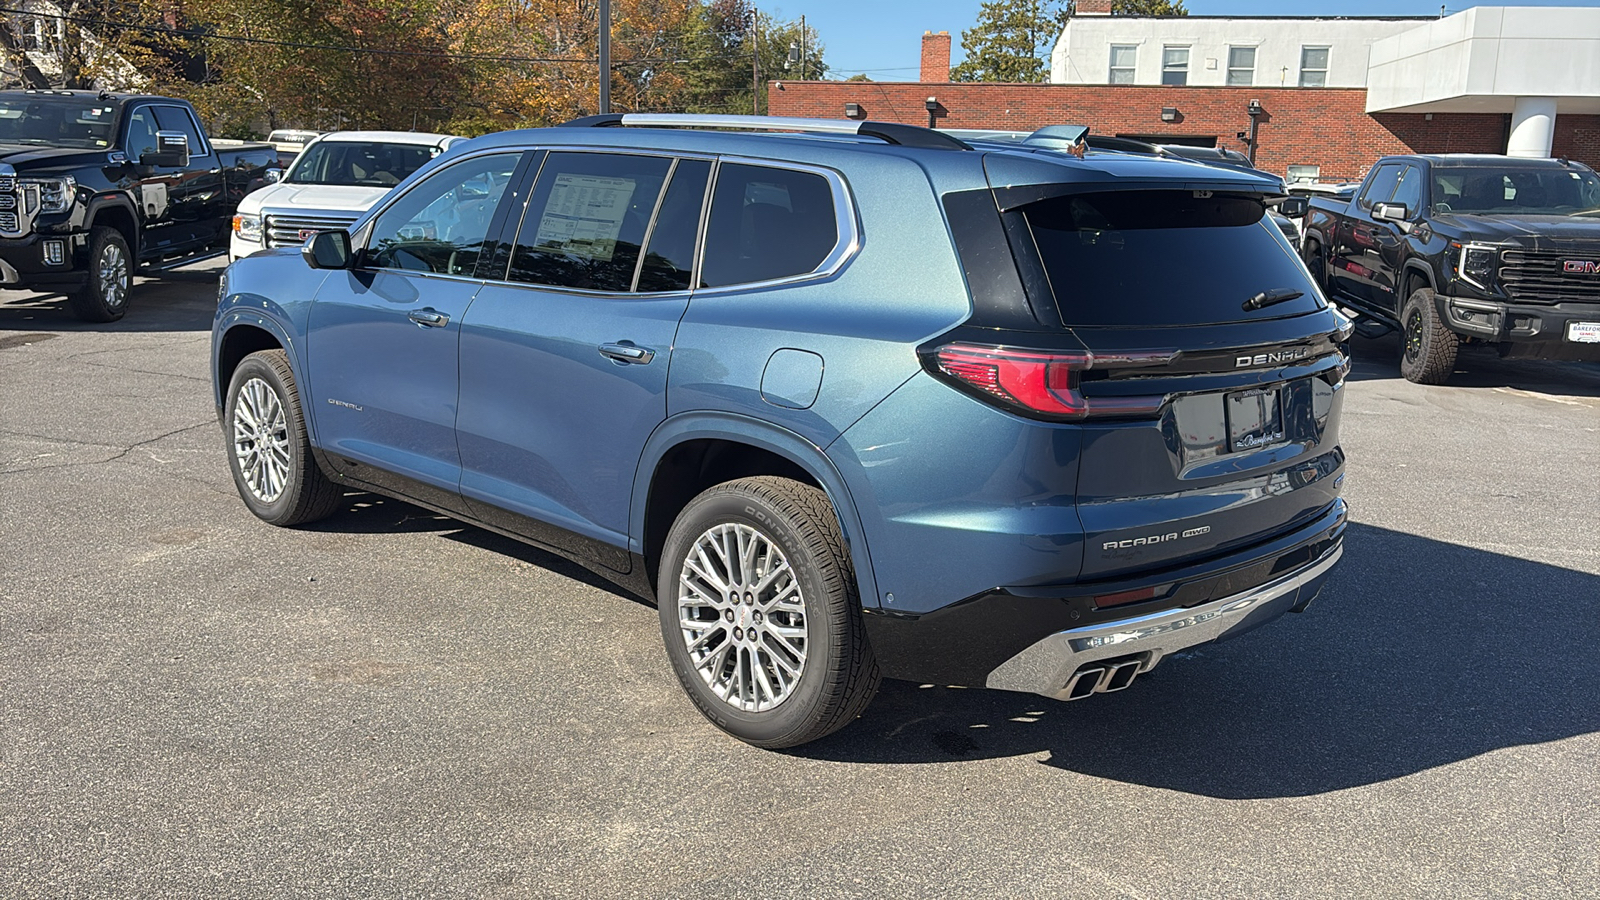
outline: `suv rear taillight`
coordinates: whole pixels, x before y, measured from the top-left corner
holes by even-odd
[[[932,355],[938,371],[991,401],[1029,414],[1040,414],[1054,418],[1081,418],[1088,413],[1088,404],[1078,389],[1079,374],[1091,365],[1092,359],[1088,353],[1034,351],[964,343],[956,343],[937,348]]]

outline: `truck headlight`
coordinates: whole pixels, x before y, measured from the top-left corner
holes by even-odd
[[[262,217],[257,215],[238,214],[233,217],[232,226],[233,232],[243,241],[258,243],[262,242]]]
[[[72,205],[77,184],[76,180],[71,176],[44,178],[30,178],[21,180],[23,185],[35,187],[38,191],[39,203],[39,212],[56,213],[67,211]]]
[[[1496,267],[1497,249],[1493,247],[1466,245],[1461,252],[1460,273],[1463,279],[1479,287],[1487,288]]]

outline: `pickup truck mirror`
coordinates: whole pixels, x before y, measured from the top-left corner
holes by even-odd
[[[1285,198],[1278,206],[1278,211],[1281,215],[1291,218],[1302,218],[1309,212],[1309,202],[1308,198],[1296,196]]]
[[[311,236],[302,247],[302,256],[312,269],[350,269],[354,256],[348,232],[340,230],[319,232]]]
[[[1404,222],[1409,218],[1410,212],[1405,204],[1397,203],[1379,203],[1374,206],[1372,214],[1375,219],[1393,222]]]
[[[190,151],[186,134],[179,132],[158,131],[156,135],[157,147],[155,151],[142,153],[139,159],[139,165],[144,166],[185,167],[189,164]]]
[[[272,184],[279,183],[282,179],[284,173],[283,170],[276,168],[267,168],[263,174],[263,180],[268,184]]]

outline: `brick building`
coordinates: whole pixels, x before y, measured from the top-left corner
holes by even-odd
[[[950,35],[924,34],[920,82],[774,82],[769,93],[771,114],[830,118],[851,117],[961,128],[1029,131],[1048,124],[1087,124],[1093,133],[1250,151],[1249,136],[1254,119],[1256,165],[1285,176],[1291,166],[1310,166],[1323,181],[1358,179],[1378,156],[1395,153],[1481,152],[1563,156],[1600,165],[1600,9],[1477,8],[1442,19],[1184,19],[1140,17],[1094,18],[1096,8],[1109,12],[1110,0],[1079,0],[1077,16],[1059,41],[1051,65],[1055,84],[950,83]]]

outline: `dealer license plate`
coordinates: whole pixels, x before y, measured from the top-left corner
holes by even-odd
[[[1568,341],[1582,343],[1600,343],[1600,322],[1569,322],[1566,337]]]
[[[1228,449],[1233,452],[1248,451],[1284,442],[1286,436],[1281,388],[1276,387],[1231,393],[1224,398],[1229,438]]]

